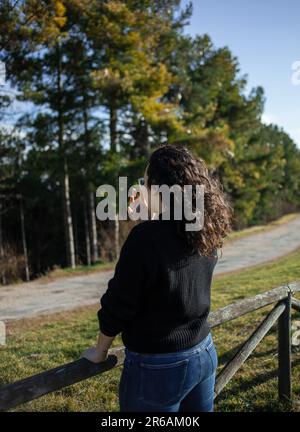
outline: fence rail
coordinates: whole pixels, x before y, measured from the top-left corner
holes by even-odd
[[[211,329],[222,324],[269,305],[276,304],[234,356],[223,368],[216,378],[215,393],[215,398],[239,369],[274,324],[278,319],[278,391],[280,399],[289,399],[291,395],[291,307],[300,313],[300,301],[291,296],[300,291],[300,280],[285,286],[281,286],[253,297],[241,300],[210,313],[209,320]],[[123,364],[125,355],[123,346],[110,349],[108,357],[105,362],[97,364],[92,363],[85,359],[79,359],[75,361],[10,384],[0,387],[0,410],[4,411],[15,407],[23,403],[28,402],[49,393],[63,388],[112,369]]]

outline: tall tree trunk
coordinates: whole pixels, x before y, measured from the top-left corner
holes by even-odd
[[[91,261],[94,265],[98,260],[99,256],[98,255],[97,227],[96,223],[95,208],[95,202],[93,190],[93,184],[89,181],[90,177],[89,160],[88,156],[89,148],[89,137],[88,120],[87,103],[84,88],[83,91],[83,109],[84,131],[85,155],[85,161],[86,165],[85,169],[86,175],[88,179],[88,186],[87,190],[88,198],[88,204],[87,209],[89,216],[87,219],[89,236],[90,236],[91,254]]]
[[[24,216],[23,199],[21,195],[20,200],[20,210],[21,228],[22,242],[24,259],[25,265],[25,271],[26,281],[28,282],[30,279],[29,271],[28,258],[27,248],[26,237],[25,229]]]
[[[89,267],[91,264],[91,249],[90,240],[89,227],[87,211],[87,205],[85,199],[84,202],[84,208],[83,206],[84,212],[84,228],[85,232],[86,250],[86,262]]]
[[[1,277],[1,281],[4,286],[6,284],[6,280],[4,264],[4,247],[3,240],[2,221],[2,213],[3,209],[2,200],[0,196],[0,259]]]
[[[110,102],[109,111],[110,109],[110,147],[111,151],[115,153],[117,150],[117,111],[115,103],[113,97]]]
[[[117,151],[117,111],[114,97],[112,97],[110,101],[110,148],[112,152],[116,153]],[[116,214],[116,218],[113,222],[114,226],[114,241],[115,257],[118,258],[119,256],[119,222],[118,217]]]
[[[95,202],[94,193],[91,189],[89,192],[89,214],[90,226],[91,240],[92,260],[93,264],[97,262],[99,258],[98,250],[97,231],[96,217],[95,210]]]
[[[141,119],[143,120],[138,120],[136,124],[132,134],[134,139],[134,157],[147,157],[147,159],[150,155],[149,129],[149,126],[145,119]]]
[[[67,265],[72,268],[76,268],[74,239],[73,228],[73,224],[70,200],[70,192],[68,168],[65,146],[63,135],[64,125],[62,99],[61,68],[61,53],[59,44],[56,45],[57,53],[57,83],[58,105],[58,137],[59,151],[63,161],[62,186],[63,211],[64,217],[64,225],[66,245]]]
[[[78,233],[78,225],[77,216],[77,212],[75,211],[72,216],[73,220],[73,226],[74,244],[75,263],[77,266],[80,261],[79,251],[80,247]]]
[[[69,182],[68,165],[65,157],[64,166],[63,192],[64,219],[65,233],[66,237],[67,257],[67,265],[72,268],[76,268],[75,251],[74,237],[73,228],[73,223],[71,211],[70,192]]]
[[[141,156],[149,157],[150,153],[149,133],[149,128],[148,123],[144,120],[142,120],[140,125],[141,145]]]

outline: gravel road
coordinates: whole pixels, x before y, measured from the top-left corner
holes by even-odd
[[[0,289],[0,320],[6,321],[46,314],[71,309],[76,307],[98,303],[101,296],[107,289],[107,283],[114,273],[112,270],[86,275],[58,278],[57,280],[45,283],[38,280],[32,282],[6,286]],[[254,234],[228,243],[223,249],[223,255],[219,260],[215,269],[215,275],[235,271],[266,262],[284,255],[300,246],[300,213],[296,218],[284,224],[275,227],[268,231]]]

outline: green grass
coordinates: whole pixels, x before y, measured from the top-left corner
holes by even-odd
[[[96,313],[98,307],[96,305],[75,311],[56,315],[13,323],[8,326],[7,346],[0,348],[1,361],[0,366],[0,385],[15,381],[76,359],[84,349],[95,342],[98,328]],[[276,328],[275,326],[262,341],[216,400],[215,411],[300,411],[300,353],[293,353],[293,403],[278,403],[277,390],[277,351]],[[300,249],[278,260],[230,275],[214,277],[212,289],[212,310],[216,309],[238,300],[295,280],[300,280]],[[100,375],[15,408],[14,411],[118,411],[118,387],[122,366]],[[219,358],[219,371],[232,356],[243,341],[250,335],[272,306],[262,309],[216,328],[212,332]],[[114,340],[113,346],[121,345],[121,334]],[[292,315],[299,317],[297,313]]]
[[[80,265],[75,268],[68,267],[64,268],[57,268],[38,278],[42,282],[46,282],[57,279],[63,277],[71,277],[81,275],[89,274],[114,269],[116,264],[116,260],[109,262],[99,261],[94,264],[89,266],[87,265]]]
[[[68,275],[73,275],[85,273],[90,273],[94,271],[105,270],[114,267],[115,263],[115,261],[109,262],[105,262],[99,261],[93,265],[82,265],[78,266],[74,269],[69,267],[67,268],[59,268],[54,270],[49,274],[51,275],[56,278],[56,277]]]
[[[67,267],[62,268],[58,267],[44,274],[41,274],[31,280],[42,282],[40,283],[46,283],[50,282],[59,278],[72,277],[81,275],[85,275],[114,269],[116,264],[116,260],[109,262],[105,262],[100,260],[94,264],[89,266],[87,265],[79,265],[75,268]],[[10,283],[14,285],[19,285],[24,283],[24,279],[19,278]],[[1,284],[0,290],[2,286]]]

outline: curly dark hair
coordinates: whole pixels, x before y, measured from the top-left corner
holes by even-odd
[[[180,144],[165,144],[154,150],[150,157],[147,169],[148,183],[147,185],[150,190],[152,185],[156,185],[160,186],[164,184],[170,187],[174,185],[178,185],[182,187],[185,185],[192,185],[192,209],[195,210],[196,202],[196,194],[194,185],[204,185],[204,224],[201,230],[193,231],[184,230],[186,221],[183,214],[183,220],[176,220],[178,233],[185,238],[188,251],[193,254],[197,252],[202,255],[210,256],[214,251],[223,246],[223,239],[228,235],[232,228],[233,209],[227,199],[222,185],[218,179],[210,174],[208,169],[204,160],[195,156],[184,146]]]

